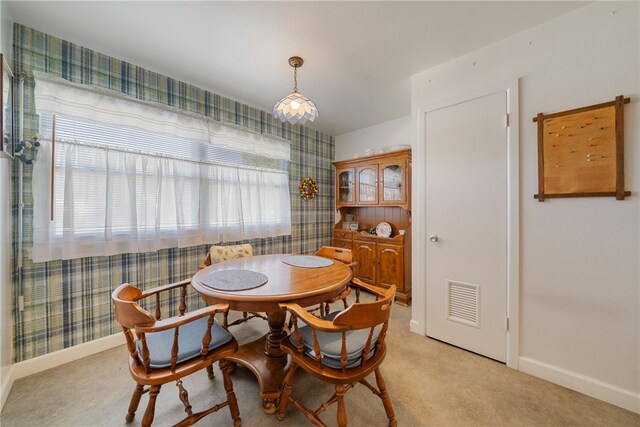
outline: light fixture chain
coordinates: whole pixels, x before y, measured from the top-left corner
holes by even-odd
[[[294,66],[294,92],[298,92],[297,85],[297,66]]]

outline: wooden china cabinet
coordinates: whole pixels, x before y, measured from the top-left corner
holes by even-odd
[[[393,285],[397,286],[396,299],[399,304],[408,305],[411,298],[411,223],[410,205],[411,150],[402,150],[342,161],[333,162],[336,169],[336,207],[341,214],[341,221],[335,225],[333,240],[334,246],[352,249],[354,258],[357,264],[354,268],[354,276],[368,283],[385,288]],[[391,226],[391,234],[388,238],[369,233],[384,221]],[[349,223],[358,223],[357,231],[348,228]]]

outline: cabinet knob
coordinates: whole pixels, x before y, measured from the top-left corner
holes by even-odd
[[[429,238],[430,241],[436,243],[434,242],[438,242],[439,239],[437,235],[431,235]]]

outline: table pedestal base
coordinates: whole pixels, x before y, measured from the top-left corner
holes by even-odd
[[[240,346],[238,351],[232,356],[226,358],[229,362],[241,364],[251,370],[258,380],[260,391],[260,397],[263,401],[263,411],[268,414],[274,414],[277,409],[277,401],[280,395],[280,391],[288,359],[286,355],[278,356],[269,356],[265,355],[266,336],[250,343]]]

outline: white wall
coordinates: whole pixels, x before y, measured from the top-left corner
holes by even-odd
[[[640,168],[639,162],[640,92],[640,43],[639,2],[596,2],[496,43],[412,76],[414,171],[425,166],[424,158],[417,158],[417,153],[424,153],[424,140],[418,134],[418,109],[514,78],[520,78],[520,251],[520,369],[640,413],[640,218],[639,214]],[[612,198],[575,198],[549,199],[541,204],[532,197],[537,191],[537,126],[531,120],[539,112],[550,113],[610,101],[621,94],[632,99],[625,107],[625,186],[633,195],[622,202]],[[424,300],[413,300],[413,322],[424,322]],[[424,230],[424,213],[416,212],[413,217],[415,229]],[[415,295],[424,295],[424,279],[413,281]],[[423,256],[414,238],[414,264],[420,263]],[[420,185],[416,182],[413,202],[420,198]]]
[[[357,154],[363,157],[365,149],[370,149],[376,152],[385,148],[401,145],[407,145],[411,143],[411,115],[379,124],[340,135],[335,137],[335,160],[344,160],[353,158]]]
[[[11,238],[10,180],[9,171],[10,160],[0,157],[0,410],[4,403],[9,391],[11,378],[10,371],[12,363],[12,315],[11,311],[12,295],[10,276]],[[0,2],[0,51],[10,59],[12,55],[12,23],[7,10],[6,2]]]

